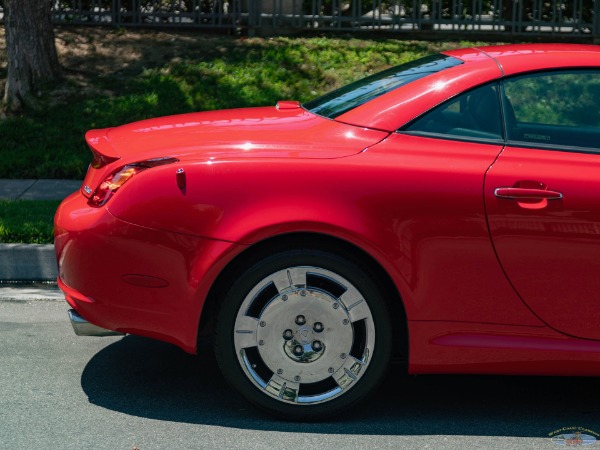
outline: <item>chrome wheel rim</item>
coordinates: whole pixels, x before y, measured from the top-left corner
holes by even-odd
[[[253,384],[267,395],[279,401],[306,405],[325,402],[340,396],[357,384],[366,371],[373,353],[375,340],[375,329],[370,308],[358,289],[345,278],[331,271],[315,267],[291,267],[272,274],[260,281],[246,296],[236,317],[234,328],[234,344],[238,360],[245,374]]]

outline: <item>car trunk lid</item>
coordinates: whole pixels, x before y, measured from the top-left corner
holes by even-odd
[[[250,108],[192,113],[145,120],[113,128],[89,131],[86,135],[86,140],[93,154],[93,159],[82,187],[83,194],[89,197],[110,170],[133,162],[166,157],[188,160],[259,157],[268,158],[281,157],[292,158],[331,159],[353,155],[384,139],[389,133],[339,123],[313,114],[301,108],[297,102],[279,102],[276,107]]]

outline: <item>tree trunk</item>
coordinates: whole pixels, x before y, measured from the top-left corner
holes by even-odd
[[[47,0],[4,0],[6,43],[8,62],[8,74],[3,103],[7,110],[14,111],[19,109],[23,106],[33,106],[37,104],[36,97],[40,97],[42,88],[49,83],[55,82],[61,78],[61,72],[56,50],[53,25],[51,19],[51,2]]]

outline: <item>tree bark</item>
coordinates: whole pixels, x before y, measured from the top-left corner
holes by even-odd
[[[61,79],[61,72],[56,50],[53,25],[51,19],[51,2],[47,0],[4,0],[6,43],[8,62],[8,74],[5,89],[3,103],[7,110],[12,111],[18,110],[24,106],[34,107],[37,103],[36,98],[40,96],[43,88],[48,84]]]

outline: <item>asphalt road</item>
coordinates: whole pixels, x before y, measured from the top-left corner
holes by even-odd
[[[560,449],[547,435],[562,427],[577,426],[600,432],[600,411],[597,379],[451,376],[404,376],[400,367],[393,367],[384,385],[371,402],[328,423],[306,424],[279,421],[258,413],[226,385],[219,373],[208,346],[199,357],[188,355],[171,345],[137,337],[111,338],[76,337],[66,317],[67,306],[54,291],[16,295],[0,288],[0,449],[17,449],[309,449],[363,448],[386,449]],[[600,447],[599,442],[585,448]]]

